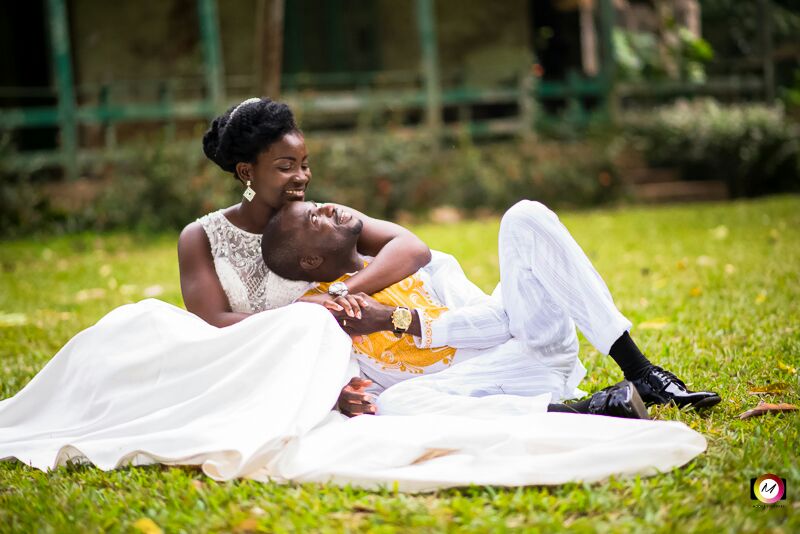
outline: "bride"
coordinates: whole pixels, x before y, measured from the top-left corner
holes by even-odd
[[[44,471],[72,461],[90,462],[103,470],[157,462],[169,465],[197,465],[216,480],[244,477],[266,480],[349,484],[369,488],[391,485],[408,492],[472,484],[521,485],[600,480],[612,475],[650,475],[682,465],[706,449],[704,438],[681,423],[534,411],[527,415],[482,417],[478,414],[346,417],[331,408],[342,397],[362,399],[361,385],[342,389],[357,372],[350,358],[351,342],[330,311],[358,316],[365,301],[354,295],[323,294],[303,298],[310,284],[285,280],[267,270],[261,258],[261,232],[273,215],[286,201],[303,200],[311,174],[304,140],[287,106],[265,99],[249,99],[216,119],[202,141],[206,155],[245,186],[242,203],[207,215],[183,229],[178,245],[182,291],[187,311],[153,299],[117,308],[74,338],[15,396],[0,402],[0,459],[16,459]],[[376,259],[348,280],[349,293],[374,293],[409,276],[430,260],[428,247],[403,227],[355,213],[365,222],[357,245],[359,252]],[[372,408],[364,401],[361,412]]]

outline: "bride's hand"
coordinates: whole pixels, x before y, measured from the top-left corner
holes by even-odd
[[[298,299],[298,302],[308,302],[322,305],[332,312],[342,312],[344,316],[360,319],[362,314],[362,309],[369,306],[368,302],[364,294],[351,294],[344,297],[333,297],[327,294],[318,294],[316,295],[304,296]]]
[[[345,387],[341,390],[337,405],[341,413],[349,417],[366,414],[376,414],[377,409],[374,403],[374,395],[367,393],[364,389],[372,384],[371,380],[353,377]]]
[[[354,338],[354,343],[356,337],[393,329],[391,318],[394,307],[385,305],[364,293],[354,295],[360,298],[363,303],[361,316],[353,318],[346,315],[342,312],[331,311],[339,324],[345,332]]]

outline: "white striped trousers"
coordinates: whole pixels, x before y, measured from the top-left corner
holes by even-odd
[[[438,373],[412,378],[388,388],[377,399],[380,414],[458,413],[489,417],[504,414],[522,414],[546,411],[547,404],[582,394],[576,387],[586,372],[577,357],[578,347],[575,324],[600,352],[607,354],[613,342],[632,326],[617,309],[606,285],[585,254],[553,212],[541,203],[523,200],[508,210],[502,219],[499,236],[499,256],[502,298],[512,337],[510,341],[492,349],[463,349],[468,359]]]

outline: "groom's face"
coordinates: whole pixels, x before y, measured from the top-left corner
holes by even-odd
[[[327,258],[347,258],[355,247],[364,223],[347,210],[331,204],[318,204],[311,202],[293,202],[284,206],[282,216],[287,224],[292,228],[292,234],[297,241],[304,254],[317,254]]]

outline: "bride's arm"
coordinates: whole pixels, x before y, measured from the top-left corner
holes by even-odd
[[[178,241],[178,250],[181,290],[186,309],[200,317],[210,324],[219,327],[223,327],[237,323],[251,314],[232,312],[226,295],[218,278],[214,265],[209,242],[205,232],[199,223],[195,222],[190,224],[182,231]]]
[[[372,218],[349,207],[337,205],[341,209],[349,212],[363,221],[363,228],[357,244],[358,251],[365,255],[374,256],[374,260],[365,268],[345,282],[350,293],[362,292],[368,294],[373,294],[410,276],[430,261],[431,255],[429,247],[413,233],[400,225],[379,219]]]

